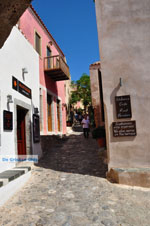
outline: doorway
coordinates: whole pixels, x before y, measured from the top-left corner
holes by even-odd
[[[48,131],[51,132],[52,132],[52,96],[48,94],[47,95],[47,108],[48,122]]]
[[[26,126],[24,125],[26,125],[25,121],[26,123],[26,118],[27,110],[21,107],[17,106],[17,143],[18,155],[26,155]]]

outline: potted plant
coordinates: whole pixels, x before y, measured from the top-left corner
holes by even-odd
[[[71,127],[72,125],[72,121],[70,120],[68,120],[66,121],[67,127]]]
[[[96,139],[100,147],[105,147],[106,145],[106,140],[105,127],[104,126],[100,126],[96,128],[92,131],[92,135],[93,139]]]
[[[69,116],[67,122],[66,120],[67,127],[71,127],[73,123],[71,116]]]

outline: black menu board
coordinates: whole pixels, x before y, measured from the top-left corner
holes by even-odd
[[[136,130],[136,121],[124,121],[122,122],[113,122],[113,136],[116,137],[131,136],[135,136],[137,135]]]
[[[3,112],[3,124],[4,130],[11,131],[13,128],[13,113],[5,110]]]
[[[130,95],[127,95],[123,96],[117,96],[115,97],[116,107],[117,118],[119,119],[124,118],[132,118],[131,106]]]
[[[40,123],[39,116],[35,114],[33,114],[33,137],[34,143],[40,142]]]

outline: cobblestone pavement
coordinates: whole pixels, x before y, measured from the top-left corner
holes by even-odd
[[[104,177],[107,166],[103,164],[101,152],[96,143],[92,138],[84,139],[82,134],[78,133],[73,133],[64,140],[60,142],[60,141],[42,158],[38,165],[33,167],[31,178],[22,189],[0,209],[0,226],[83,226],[150,226],[150,189],[138,188],[120,185],[110,184]]]

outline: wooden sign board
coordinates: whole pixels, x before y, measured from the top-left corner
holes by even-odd
[[[124,121],[122,122],[113,122],[113,136],[116,137],[132,136],[136,136],[137,135],[136,130],[136,121]]]
[[[12,77],[12,88],[14,89],[23,95],[30,99],[32,98],[32,92],[30,88],[29,88],[21,82],[14,77]]]
[[[123,96],[117,96],[115,97],[116,107],[117,118],[119,119],[124,118],[132,118],[131,106],[130,95],[127,95]]]
[[[3,114],[3,126],[4,130],[11,131],[13,128],[13,113],[8,111],[5,111],[4,109]]]
[[[30,99],[32,98],[31,89],[26,86],[21,82],[19,80],[18,84],[19,86],[19,90],[18,88],[19,92],[20,93]]]
[[[34,143],[36,143],[40,142],[40,120],[38,115],[34,114],[33,115],[33,137]]]

